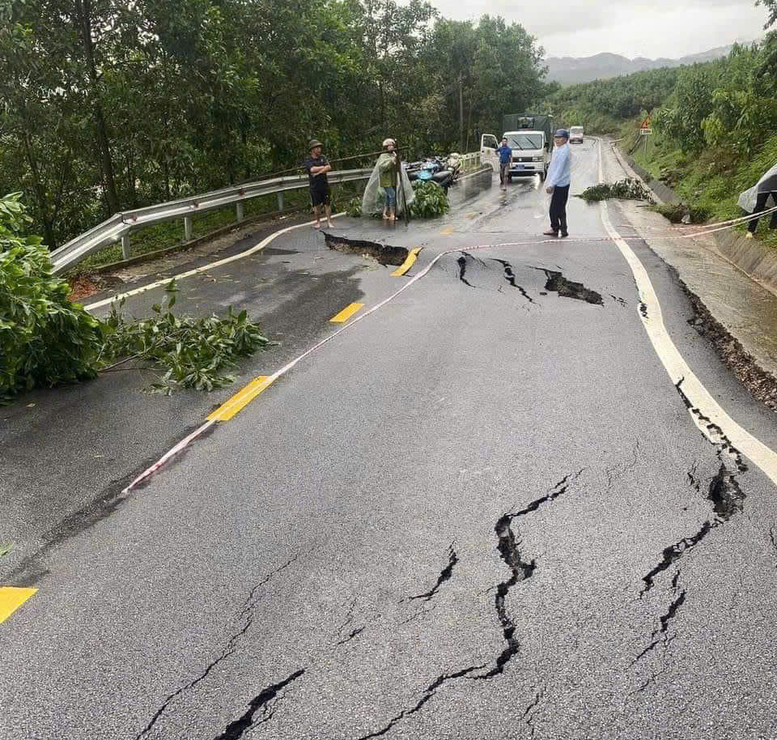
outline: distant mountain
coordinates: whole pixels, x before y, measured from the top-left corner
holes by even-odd
[[[733,46],[729,45],[677,59],[660,58],[655,60],[642,57],[631,59],[613,53],[601,53],[593,56],[581,58],[565,57],[550,57],[546,61],[549,70],[547,79],[557,81],[563,84],[571,84],[587,82],[597,79],[605,79],[645,70],[667,67],[673,67],[714,60],[726,56]]]

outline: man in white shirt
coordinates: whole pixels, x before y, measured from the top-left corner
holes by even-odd
[[[549,212],[551,224],[551,230],[544,232],[544,236],[563,237],[568,237],[566,207],[569,194],[571,179],[571,150],[569,144],[569,132],[564,129],[559,129],[554,136],[555,147],[546,180],[546,192],[552,195]]]

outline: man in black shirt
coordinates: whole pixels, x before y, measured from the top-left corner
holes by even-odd
[[[332,228],[331,213],[331,197],[327,174],[332,168],[327,159],[322,154],[323,144],[314,138],[309,144],[310,156],[304,161],[304,167],[309,176],[310,193],[316,219],[314,229],[320,229],[320,219],[321,205],[325,206],[328,227]]]

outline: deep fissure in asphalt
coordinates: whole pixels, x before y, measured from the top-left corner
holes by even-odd
[[[228,725],[223,733],[218,735],[214,740],[237,740],[243,736],[246,731],[266,722],[273,717],[273,710],[267,708],[268,703],[278,695],[279,691],[306,673],[304,669],[299,669],[282,681],[265,688],[250,702],[248,710],[239,718]],[[260,722],[254,722],[254,716],[261,707],[266,709]]]
[[[505,648],[497,658],[495,667],[479,678],[489,679],[502,673],[506,664],[517,654],[520,648],[520,643],[515,637],[516,626],[507,610],[505,600],[511,588],[520,582],[531,578],[536,569],[536,559],[526,562],[522,560],[519,548],[520,542],[516,537],[511,526],[512,519],[520,514],[506,514],[498,520],[495,529],[498,540],[497,548],[503,560],[512,572],[511,578],[498,584],[495,597],[495,607],[497,615],[503,629],[503,636],[507,644]]]
[[[476,666],[471,666],[453,673],[441,675],[426,688],[423,695],[413,707],[394,716],[379,730],[362,736],[357,740],[367,740],[384,735],[405,718],[419,711],[435,694],[438,689],[448,682],[463,678],[474,680],[488,680],[502,673],[505,666],[518,651],[520,646],[515,634],[515,625],[507,610],[506,597],[512,587],[531,577],[536,569],[536,560],[526,562],[522,559],[519,548],[520,543],[512,528],[512,521],[533,512],[567,492],[571,483],[581,475],[584,469],[576,473],[568,475],[556,484],[549,493],[535,500],[523,509],[513,513],[504,514],[497,522],[494,529],[497,536],[497,551],[513,573],[509,579],[498,584],[495,599],[495,607],[507,646],[497,658],[494,668],[483,674],[475,676],[469,675],[485,668],[487,664]],[[524,715],[524,720],[535,707],[545,693],[541,691],[529,705]],[[533,735],[534,731],[533,725],[529,722]],[[452,545],[448,555],[454,551]]]
[[[296,561],[299,556],[298,554],[268,574],[252,588],[245,600],[242,608],[237,617],[237,622],[242,623],[242,627],[231,635],[224,650],[193,680],[169,695],[143,730],[136,736],[135,740],[142,740],[147,737],[158,721],[174,701],[206,679],[217,666],[237,651],[239,641],[247,632],[254,622],[254,610],[259,602],[257,595],[262,587],[268,583],[271,579],[283,571]]]
[[[500,259],[493,259],[504,267],[504,276],[506,281],[513,287],[519,290],[522,296],[530,303],[536,305],[536,303],[524,288],[516,283],[516,278],[512,266],[508,261]]]
[[[457,259],[457,263],[459,267],[459,280],[469,287],[474,287],[465,277],[467,266],[467,262],[466,257],[462,252],[462,255]]]
[[[448,550],[448,563],[443,569],[438,577],[437,581],[431,590],[425,593],[410,597],[407,600],[411,601],[416,600],[421,600],[428,601],[435,596],[442,584],[451,578],[455,565],[460,561],[454,547],[454,543],[451,543]]]
[[[545,273],[547,280],[544,290],[558,293],[560,297],[565,297],[583,301],[595,305],[605,306],[601,294],[585,287],[582,283],[571,281],[564,277],[562,273],[544,268],[534,268],[540,270]]]
[[[640,599],[653,588],[657,576],[668,569],[705,539],[712,530],[724,524],[743,510],[745,495],[737,479],[737,475],[748,470],[742,456],[721,429],[693,405],[682,388],[686,378],[682,377],[675,385],[676,389],[689,413],[698,419],[710,433],[710,437],[703,435],[715,448],[720,467],[710,481],[706,496],[712,505],[715,519],[705,521],[697,532],[664,549],[660,561],[643,579],[643,586],[639,595]],[[634,659],[633,664],[638,662],[662,642],[666,649],[674,638],[669,633],[669,627],[687,598],[686,589],[679,589],[680,566],[678,565],[671,583],[671,588],[674,596],[665,614],[660,617],[660,626],[651,635],[651,643]],[[687,473],[689,487],[701,493],[701,481],[697,477],[698,463],[694,463]]]
[[[495,609],[503,631],[503,636],[507,644],[501,654],[497,657],[494,668],[476,679],[490,679],[502,673],[506,665],[519,652],[520,642],[515,636],[516,625],[507,611],[506,596],[515,585],[532,577],[537,567],[535,558],[526,563],[522,558],[519,547],[520,542],[512,528],[512,521],[537,511],[543,505],[551,502],[568,491],[571,481],[576,479],[583,473],[582,469],[576,473],[568,475],[556,484],[549,493],[533,501],[523,509],[513,513],[504,514],[496,523],[495,530],[498,541],[497,548],[503,560],[512,572],[511,578],[498,584],[496,588]]]
[[[403,247],[388,245],[370,241],[337,236],[323,231],[325,242],[329,249],[345,253],[368,255],[383,265],[402,265],[409,255],[409,250]]]

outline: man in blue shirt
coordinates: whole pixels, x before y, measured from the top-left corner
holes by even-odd
[[[500,158],[500,181],[502,190],[507,190],[507,185],[509,170],[512,163],[513,152],[511,147],[508,147],[507,138],[503,137],[501,145],[497,150]]]
[[[564,129],[559,129],[554,136],[555,148],[546,179],[546,192],[552,195],[549,212],[551,224],[550,230],[543,235],[559,237],[568,237],[566,207],[569,194],[571,179],[571,150],[569,144],[569,132]]]

